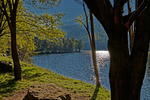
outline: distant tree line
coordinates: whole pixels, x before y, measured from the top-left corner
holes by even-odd
[[[68,39],[70,38],[61,38],[57,40],[49,40],[43,39],[45,40],[40,40],[37,38],[36,37],[35,41],[37,47],[36,52],[41,53],[66,53],[79,52],[83,49],[84,45],[83,46],[82,40],[76,40],[73,36],[72,38]]]

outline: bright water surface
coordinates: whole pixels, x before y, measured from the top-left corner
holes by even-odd
[[[44,54],[38,55],[33,57],[34,63],[36,65],[43,68],[48,69],[58,74],[60,74],[67,77],[83,81],[91,84],[95,84],[95,80],[94,69],[91,56],[91,51],[83,51],[80,53],[75,53],[57,54]],[[110,90],[109,79],[109,69],[110,59],[109,52],[107,51],[96,51],[98,68],[99,70],[100,82],[106,89]],[[144,80],[141,92],[141,100],[150,100],[150,60],[149,58],[147,65],[147,69]]]

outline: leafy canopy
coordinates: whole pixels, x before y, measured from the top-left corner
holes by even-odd
[[[16,25],[17,27],[17,47],[20,59],[23,60],[23,58],[29,58],[29,56],[33,54],[37,47],[36,46],[34,41],[32,40],[36,37],[38,37],[40,39],[55,39],[59,38],[64,37],[65,33],[65,32],[61,30],[61,29],[57,26],[62,25],[61,18],[66,14],[57,13],[53,14],[45,13],[47,14],[37,15],[30,11],[26,9],[22,2],[20,2],[18,6],[17,13]],[[0,33],[3,34],[7,32],[9,34],[2,36],[4,37],[0,37],[0,48],[1,46],[0,52],[5,52],[9,50],[10,53],[10,30],[8,26],[8,22],[7,24],[5,20],[6,20],[5,15],[2,21],[2,25],[5,26],[4,28],[2,27],[0,27],[4,30]],[[6,45],[7,43],[7,47]],[[9,10],[8,11],[9,13]],[[4,25],[3,24],[4,22]]]

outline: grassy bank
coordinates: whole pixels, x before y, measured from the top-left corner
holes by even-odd
[[[31,64],[21,63],[22,69],[22,80],[20,81],[13,81],[14,77],[13,73],[6,73],[0,74],[0,98],[2,98],[2,99],[8,96],[14,95],[14,94],[23,89],[27,88],[31,85],[35,83],[53,83],[64,89],[69,90],[75,93],[80,93],[81,96],[87,96],[91,98],[91,100],[95,100],[96,97],[96,100],[109,100],[110,98],[110,92],[104,88],[97,88],[93,85],[92,84],[88,84],[84,82],[77,80],[76,80],[59,75],[49,70],[41,68]],[[6,57],[0,57],[0,61],[3,60],[12,61],[12,60]]]

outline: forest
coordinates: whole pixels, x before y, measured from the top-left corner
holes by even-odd
[[[41,54],[48,53],[70,53],[77,52],[81,52],[81,50],[82,50],[84,46],[82,42],[82,40],[76,40],[73,36],[71,39],[67,38],[61,38],[56,41],[50,40],[42,40],[34,39],[35,43],[35,44],[37,47],[38,48],[34,51]]]

